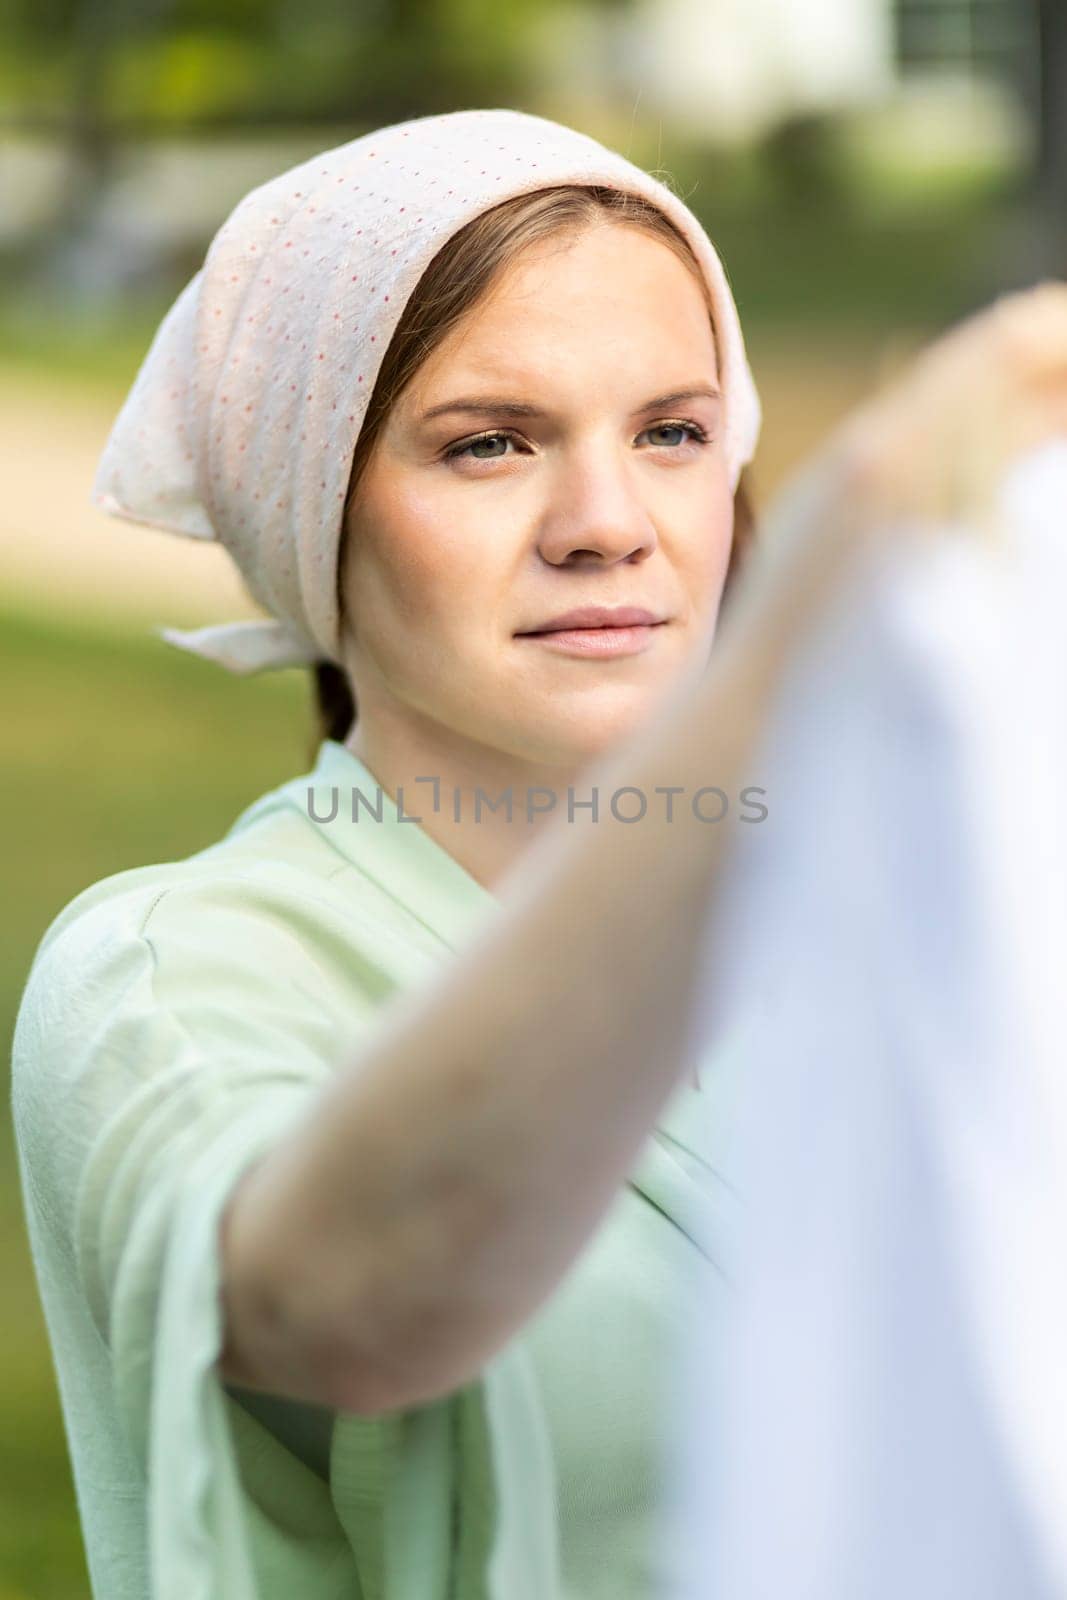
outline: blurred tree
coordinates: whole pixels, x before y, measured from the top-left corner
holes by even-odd
[[[73,290],[91,297],[96,283],[119,283],[114,251],[123,249],[101,224],[104,199],[124,144],[162,134],[218,134],[242,128],[328,127],[358,129],[475,105],[522,105],[537,91],[530,64],[540,58],[537,43],[554,10],[572,6],[570,0],[390,0],[0,0],[0,100],[7,125],[57,137],[67,150],[65,191],[53,220],[21,256],[27,280],[50,292]],[[580,0],[591,7],[620,10],[632,0]]]
[[[831,111],[797,111],[781,119],[764,136],[759,146],[775,189],[777,204],[800,210],[833,210],[842,206],[846,183],[839,118]]]
[[[351,121],[370,124],[472,104],[518,101],[528,89],[528,44],[532,33],[563,0],[511,0],[505,8],[493,0],[155,0],[0,0],[0,34],[4,35],[9,71],[0,66],[0,89],[8,103],[6,120],[28,126],[80,123],[86,141],[99,140],[104,110],[127,131],[145,134],[166,128],[245,123]],[[190,45],[203,62],[205,94],[201,105],[188,95],[180,104],[157,88],[174,80],[165,65],[176,47],[189,59]],[[219,75],[211,69],[219,51],[232,64],[239,50],[251,70]],[[626,0],[590,0],[594,5],[619,7]]]
[[[108,103],[111,63],[121,40],[128,37],[132,28],[161,28],[173,6],[172,0],[57,0],[48,0],[49,7],[56,12],[69,11],[71,50],[70,74],[71,90],[66,129],[68,152],[66,193],[61,213],[63,231],[75,237],[83,231],[115,165],[115,139]],[[29,13],[38,21],[39,14]]]
[[[214,133],[245,127],[371,126],[477,104],[521,104],[528,90],[527,41],[556,0],[512,0],[503,10],[495,0],[0,0],[0,93],[7,102],[7,125],[53,135],[66,147],[66,182],[53,222],[30,248],[24,263],[30,280],[55,289],[111,269],[96,264],[106,245],[94,232],[123,142],[167,132]]]
[[[1054,219],[1067,230],[1067,5],[1064,0],[1039,0],[1041,75],[1041,113],[1040,154],[1041,177],[1045,203]],[[1060,269],[1067,276],[1067,261]]]

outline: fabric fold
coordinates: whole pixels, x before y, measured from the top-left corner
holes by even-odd
[[[155,631],[166,643],[220,665],[237,675],[250,675],[266,670],[312,664],[322,657],[321,649],[292,625],[273,620],[250,620],[204,626],[194,630],[181,630],[167,626],[156,627]]]
[[[269,1557],[271,1585],[301,1579],[300,1545],[263,1538],[271,1530],[265,1519],[257,1529],[258,1569],[246,1529],[250,1503],[242,1485],[232,1431],[232,1401],[226,1396],[216,1364],[222,1351],[218,1231],[224,1207],[242,1173],[282,1137],[297,1116],[307,1112],[307,1096],[299,1094],[261,1102],[252,1115],[225,1129],[184,1173],[174,1197],[161,1190],[161,1201],[171,1214],[169,1243],[163,1271],[155,1343],[148,1446],[148,1518],[153,1600],[260,1600]],[[153,1341],[150,1330],[127,1323],[123,1335],[134,1353]],[[126,1343],[115,1351],[116,1367],[121,1371]]]

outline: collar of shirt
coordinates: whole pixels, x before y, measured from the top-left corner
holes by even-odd
[[[475,880],[419,823],[426,807],[433,805],[433,785],[421,786],[416,795],[402,794],[399,807],[361,760],[339,742],[327,738],[321,742],[314,768],[273,791],[272,800],[292,804],[311,820],[335,850],[406,909],[449,947],[456,949],[476,924],[500,904],[496,897]]]

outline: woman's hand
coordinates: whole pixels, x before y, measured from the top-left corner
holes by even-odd
[[[991,508],[999,479],[1016,458],[1067,429],[1067,283],[1052,282],[1001,298],[989,308],[958,325],[923,352],[899,378],[848,418],[836,435],[831,448],[842,451],[850,492],[866,512],[945,521],[984,516]]]
[[[758,726],[804,634],[817,629],[831,598],[867,547],[961,524],[983,530],[994,524],[1000,479],[1016,458],[1067,430],[1067,284],[1050,283],[1004,298],[951,330],[911,361],[904,372],[847,418],[783,488],[765,511],[746,575],[720,625],[708,690],[720,728]],[[724,678],[732,685],[725,712],[715,699]]]

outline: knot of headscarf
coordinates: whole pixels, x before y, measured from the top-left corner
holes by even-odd
[[[341,658],[337,568],[343,512],[354,451],[377,372],[406,303],[430,261],[453,234],[480,213],[513,196],[564,183],[611,187],[649,199],[679,228],[694,252],[710,292],[725,402],[725,447],[733,486],[755,449],[761,415],[735,305],[720,259],[699,220],[666,185],[587,135],[529,113],[499,109],[458,111],[392,125],[320,154],[255,188],[238,203],[210,243],[204,262],[164,317],[113,427],[97,470],[90,500],[109,514],[188,537],[218,541],[228,550],[250,594],[270,619],[160,632],[167,641],[240,673]]]

